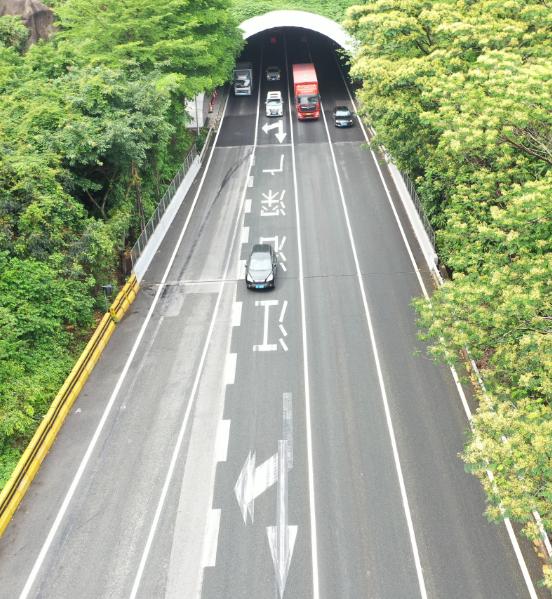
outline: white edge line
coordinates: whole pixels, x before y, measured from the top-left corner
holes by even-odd
[[[290,126],[290,132],[294,194],[297,225],[297,240],[299,263],[299,277],[303,358],[306,430],[307,444],[307,462],[309,498],[311,556],[312,578],[313,590],[312,599],[320,599],[316,514],[316,508],[314,482],[313,451],[312,434],[310,392],[308,366],[308,356],[304,283],[301,232],[297,177],[293,128],[293,114],[290,91],[289,68],[287,49],[287,40],[284,35],[284,45]]]
[[[427,593],[410,509],[393,426],[388,401],[387,394],[382,371],[370,312],[364,287],[364,283],[360,267],[344,194],[328,127],[323,105],[321,101],[321,110],[339,191],[355,265],[356,272],[368,327],[377,373],[393,455],[398,478],[401,496],[418,580],[420,594],[423,599],[427,599]]]
[[[388,188],[379,165],[377,158],[372,150],[370,150],[373,159],[377,169],[389,203],[391,207],[403,240],[421,288],[426,299],[429,300],[429,295],[421,277],[410,246],[399,218]],[[531,599],[539,599],[516,536],[509,518],[505,518],[504,523],[506,528],[528,590]],[[450,366],[451,372],[465,412],[471,428],[471,421],[473,416],[455,368]],[[356,114],[357,108],[347,83],[337,60],[336,61],[337,66],[345,86],[351,102]],[[369,143],[369,138],[361,118],[357,119],[360,124],[366,141]],[[435,271],[441,284],[443,283],[442,277],[434,265],[428,265],[431,270]],[[492,481],[492,474],[487,470],[487,474]]]
[[[135,599],[141,580],[153,541],[176,465],[177,460],[190,416],[197,394],[199,383],[219,308],[225,283],[221,282],[219,291],[205,342],[186,410],[170,462],[166,477],[155,513],[150,530],[130,595],[130,599]],[[237,216],[231,237],[232,241],[231,248],[235,243],[239,225],[243,218],[243,207],[247,190],[247,182],[254,160],[255,148],[254,144],[250,157],[246,179]],[[226,279],[233,251],[229,251],[226,262],[223,279]],[[259,112],[260,90],[260,83],[257,101],[257,121]]]
[[[193,213],[209,168],[214,152],[223,120],[226,112],[229,96],[227,96],[218,130],[195,196],[177,242],[152,303],[115,386],[91,440],[75,474],[54,521],[36,559],[19,598],[26,599],[29,594],[61,523],[80,481],[96,445],[131,365],[165,285],[166,280],[171,269]]]

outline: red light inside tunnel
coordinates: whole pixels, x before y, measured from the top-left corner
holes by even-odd
[[[270,41],[271,44],[277,44],[277,37],[275,36],[271,36]]]

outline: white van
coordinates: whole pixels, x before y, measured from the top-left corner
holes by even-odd
[[[280,91],[268,91],[265,104],[266,108],[266,116],[268,117],[272,116],[279,117],[283,116],[283,105],[282,96]]]

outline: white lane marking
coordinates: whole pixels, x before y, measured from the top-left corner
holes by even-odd
[[[253,175],[250,175],[248,181],[248,187],[250,188],[254,187],[254,179]]]
[[[235,376],[237,360],[237,353],[228,353],[226,358],[224,374],[224,384],[229,385],[234,384],[235,380]]]
[[[280,164],[279,168],[271,169],[263,169],[262,173],[270,173],[273,177],[276,173],[280,173],[283,172],[284,154],[280,154]]]
[[[288,351],[288,347],[283,338],[279,338],[279,342],[283,350],[286,352]]]
[[[255,307],[264,307],[263,332],[263,340],[261,344],[257,344],[253,345],[253,351],[258,351],[262,352],[267,351],[277,351],[277,344],[268,344],[268,331],[269,311],[271,306],[278,306],[278,300],[262,300],[260,301],[255,301]]]
[[[141,580],[165,502],[173,475],[184,436],[196,397],[203,368],[221,301],[225,283],[223,281],[220,286],[210,325],[205,342],[194,382],[184,417],[173,452],[165,480],[147,540],[130,595],[130,599],[136,598]],[[236,244],[240,222],[243,225],[243,206],[248,187],[244,185],[241,201],[231,236],[231,248]],[[227,279],[232,253],[230,250],[225,265],[223,279]],[[254,145],[250,158],[247,176],[251,173],[255,150]],[[259,113],[260,97],[260,85],[259,87],[257,102],[257,122]],[[255,146],[257,138],[257,126],[255,132]],[[204,175],[207,171],[208,164]]]
[[[408,254],[422,291],[425,298],[430,302],[430,297],[420,273],[407,238],[379,164],[374,152],[370,150],[372,158],[377,170],[390,206]],[[504,522],[526,585],[531,599],[537,599],[537,594],[520,547],[509,518],[504,518]],[[449,366],[454,381],[470,426],[473,416],[454,366]],[[357,107],[344,76],[339,65],[336,58],[335,60],[355,112],[358,112]],[[360,116],[357,120],[360,124],[365,140],[369,143],[370,140]],[[487,475],[492,481],[492,473],[487,470]],[[438,271],[436,273],[442,283],[443,282]],[[480,383],[484,389],[484,386],[480,379]],[[375,131],[371,130],[372,134],[375,135]]]
[[[292,469],[294,465],[294,452],[293,429],[293,405],[292,401],[293,397],[291,392],[285,392],[282,397],[283,401],[283,438],[287,443],[288,455],[287,457],[289,469]]]
[[[240,326],[241,325],[241,321],[243,302],[239,301],[235,301],[233,305],[232,312],[232,327]]]
[[[245,201],[244,208],[244,212],[245,214],[249,214],[251,212],[252,200],[250,199],[246,199]]]
[[[313,588],[312,599],[320,599],[317,535],[316,508],[314,481],[311,412],[310,390],[308,364],[308,351],[306,325],[306,318],[302,245],[300,213],[299,209],[297,175],[293,128],[293,115],[289,83],[289,67],[287,51],[287,39],[284,35],[284,48],[286,71],[288,78],[288,103],[290,119],[290,132],[295,209],[297,225],[297,238],[299,269],[299,277],[301,316],[301,323],[303,358],[304,392],[305,396],[305,420],[307,447],[307,460],[310,526],[311,558],[312,584]]]
[[[245,227],[242,227],[241,239],[241,243],[243,244],[247,244],[249,241],[249,234],[250,230],[248,226],[243,226]]]
[[[221,515],[221,509],[211,509],[208,514],[205,534],[205,538],[203,550],[202,567],[215,567],[216,563],[216,559]]]
[[[230,428],[231,420],[227,419],[224,419],[219,421],[216,438],[215,447],[215,462],[226,462],[229,442]]]
[[[277,524],[266,528],[272,558],[279,592],[280,599],[283,599],[288,574],[297,534],[298,526],[294,525],[288,525],[288,467],[287,459],[288,455],[287,440],[279,440],[278,445],[278,482],[277,505]]]
[[[279,323],[282,323],[284,319],[288,304],[288,300],[284,300],[282,308],[279,319]]]
[[[53,523],[37,557],[20,595],[20,599],[26,599],[29,594],[52,543],[81,479],[96,445],[135,356],[160,297],[170,270],[173,264],[192,216],[209,169],[221,128],[220,125],[217,133],[202,176],[188,214],[158,289],[119,377],[91,440],[74,476]],[[225,116],[229,95],[225,103],[221,120],[221,126]]]
[[[273,455],[260,465],[256,467],[256,452],[249,452],[234,487],[234,492],[245,524],[247,525],[247,519],[248,513],[252,524],[254,521],[254,503],[256,499],[276,482],[278,477],[278,467],[277,454]]]
[[[241,258],[238,262],[237,269],[236,280],[241,280],[245,279],[245,268],[246,260]]]
[[[357,278],[364,308],[377,374],[393,454],[408,531],[416,569],[420,594],[423,599],[427,599],[427,593],[412,518],[402,471],[394,429],[392,422],[386,390],[371,316],[365,291],[363,278],[360,267],[346,202],[328,126],[322,102],[321,103],[321,111],[326,132],[341,201],[346,223],[350,243],[354,259]]]
[[[286,336],[288,335],[286,330],[282,324],[279,324],[279,328],[282,333],[284,337],[288,337]]]

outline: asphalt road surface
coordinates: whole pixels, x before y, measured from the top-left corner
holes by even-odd
[[[477,479],[465,473],[459,456],[468,425],[459,390],[449,368],[431,362],[417,336],[411,301],[432,284],[385,167],[374,160],[359,122],[350,129],[335,129],[330,115],[334,104],[353,104],[329,41],[300,30],[279,31],[274,45],[265,34],[250,42],[244,56],[255,63],[255,92],[249,97],[230,97],[212,155],[186,200],[145,278],[139,296],[95,369],[30,490],[0,542],[0,597],[80,598],[285,599],[368,599],[385,598],[502,599],[549,596],[533,587],[523,568],[537,581],[540,569],[529,543],[519,538],[519,554],[506,527],[486,522],[484,497]],[[317,122],[298,122],[294,113],[290,76],[292,63],[313,61],[317,69],[324,114]],[[252,243],[271,242],[280,259],[275,290],[247,291],[242,272]],[[270,90],[281,90],[285,100],[284,118],[264,117],[264,99]],[[282,67],[282,81],[267,83],[262,74],[269,64]]]

